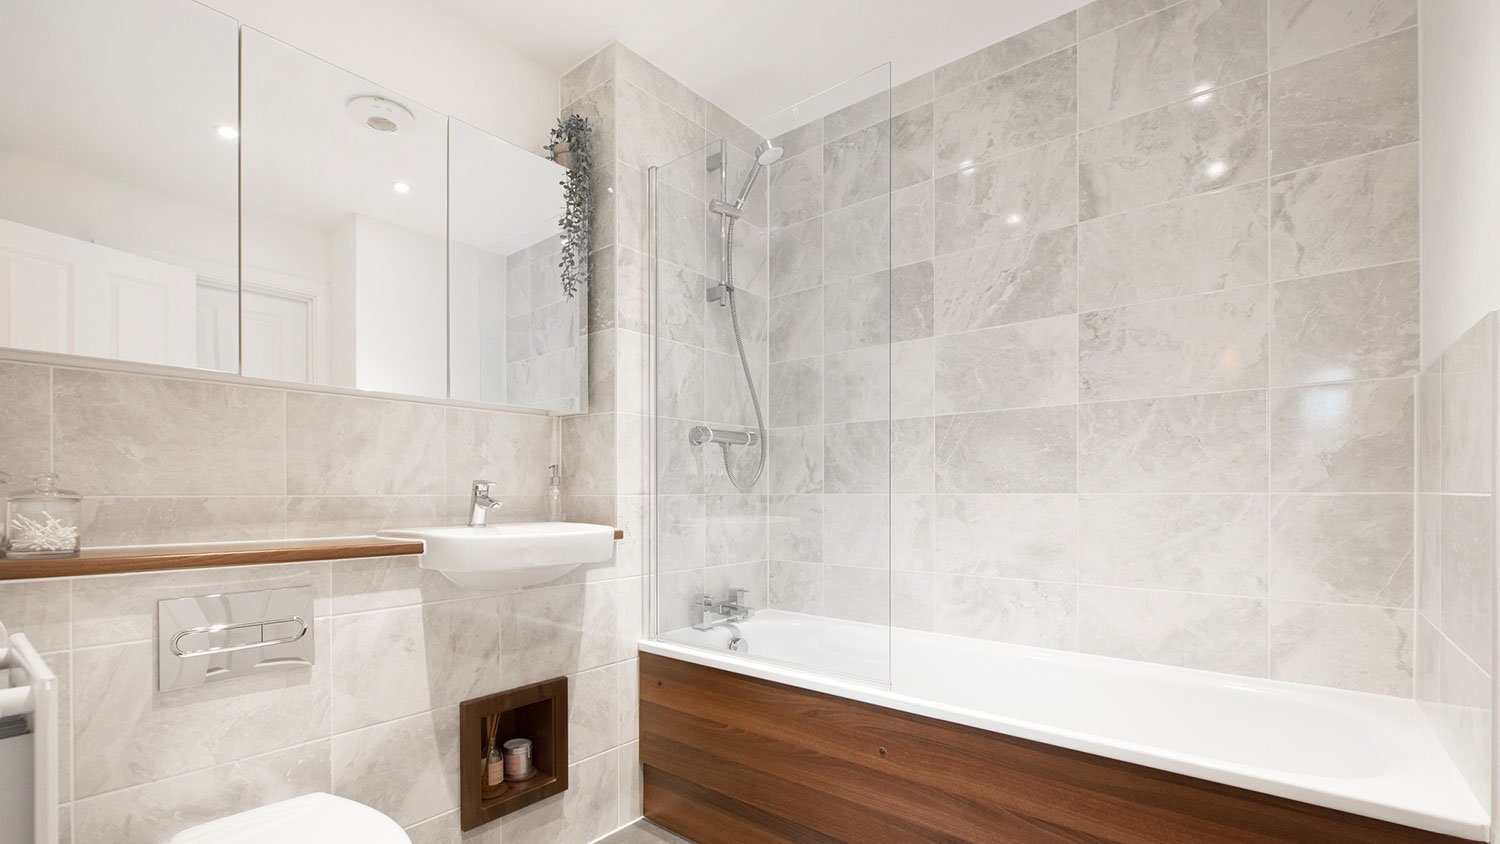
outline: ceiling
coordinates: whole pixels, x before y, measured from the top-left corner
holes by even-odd
[[[526,0],[429,0],[452,14],[488,31],[498,41],[553,71],[563,73],[612,40],[618,40],[742,121],[756,121],[888,61],[892,64],[892,79],[898,83],[1083,5],[1083,0],[712,0],[574,0],[561,6]]]

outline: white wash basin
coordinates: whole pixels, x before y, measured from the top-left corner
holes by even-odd
[[[580,565],[609,561],[613,553],[615,528],[601,525],[559,522],[540,522],[462,526],[442,526],[378,531],[378,536],[422,540],[426,548],[418,558],[420,567],[439,571],[455,583],[470,588],[486,590],[514,589],[540,583],[560,577]]]

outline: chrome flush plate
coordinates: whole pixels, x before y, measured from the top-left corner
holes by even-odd
[[[313,629],[313,588],[296,587],[165,600],[158,602],[158,689],[164,691],[272,671],[312,666],[315,655]]]

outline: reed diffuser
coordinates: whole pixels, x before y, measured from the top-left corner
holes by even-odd
[[[481,797],[491,799],[505,792],[507,788],[505,781],[503,756],[501,748],[496,742],[500,718],[498,714],[484,718],[484,726],[486,739]]]

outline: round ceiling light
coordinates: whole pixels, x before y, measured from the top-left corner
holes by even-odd
[[[354,120],[372,130],[384,134],[395,134],[409,129],[415,124],[415,119],[411,111],[399,103],[379,96],[361,96],[350,99],[346,105],[346,113]]]

